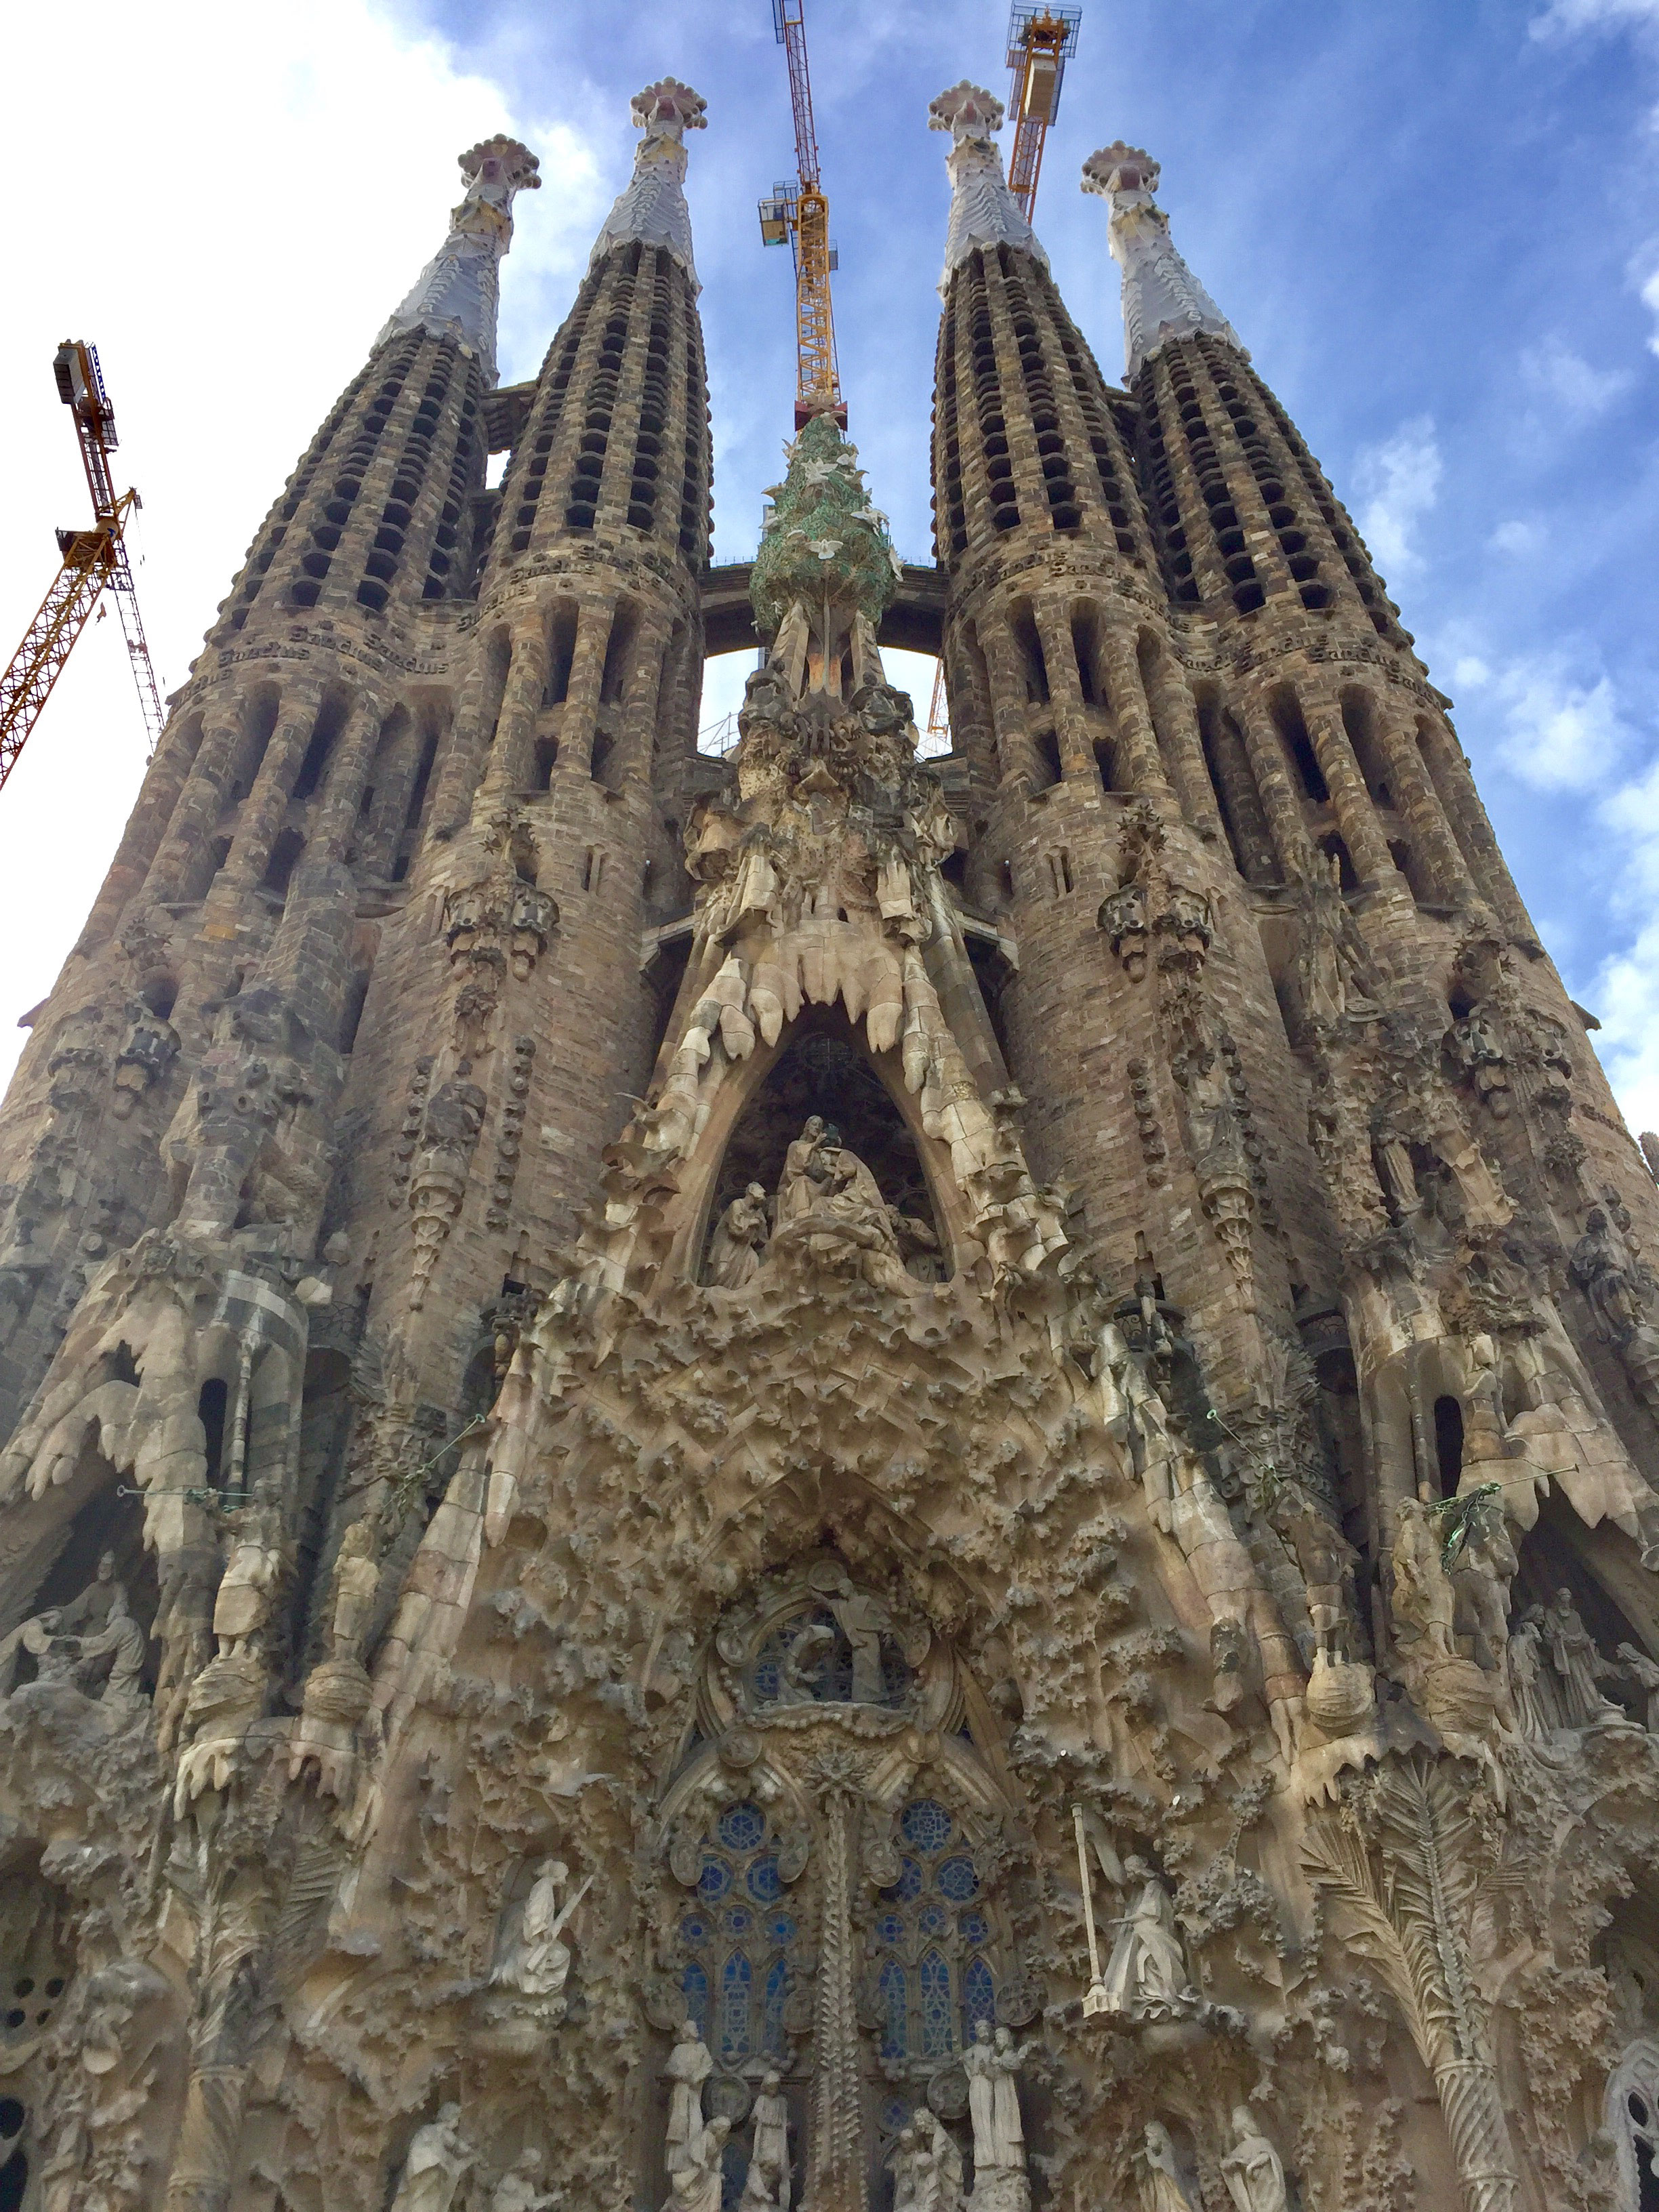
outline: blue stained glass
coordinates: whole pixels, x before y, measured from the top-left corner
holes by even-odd
[[[679,1932],[682,1941],[690,1945],[698,1945],[706,1940],[708,1933],[708,1923],[699,1917],[693,1915],[682,1919]]]
[[[881,2126],[885,2132],[896,2135],[911,2120],[913,2106],[904,2099],[889,2099],[881,2107]]]
[[[757,1903],[769,1903],[775,1901],[781,1894],[781,1886],[775,1858],[768,1856],[757,1861],[750,1866],[746,1876],[746,1885],[750,1894]]]
[[[714,1900],[723,1896],[730,1887],[732,1878],[730,1869],[720,1861],[711,1856],[705,1856],[697,1887],[699,1894],[708,1900]]]
[[[969,1860],[963,1856],[953,1856],[943,1862],[939,1867],[936,1876],[937,1887],[944,1896],[956,1902],[964,1901],[975,1894],[979,1887],[978,1878]]]
[[[936,1904],[929,1903],[918,1915],[918,1925],[921,1934],[937,1936],[944,1933],[948,1924],[948,1917],[944,1909]]]
[[[793,1941],[797,1932],[797,1923],[787,1914],[779,1914],[766,1923],[769,1934],[774,1941],[784,1944]]]
[[[988,1942],[989,1934],[989,1924],[985,1914],[977,1911],[963,1913],[958,1923],[962,1936],[967,1942],[977,1945]]]
[[[757,1701],[763,1704],[775,1703],[778,1700],[781,1676],[781,1662],[777,1656],[768,1652],[756,1662],[753,1678]]]
[[[915,1859],[907,1856],[902,1858],[899,1880],[890,1887],[889,1893],[901,1901],[908,1902],[915,1899],[922,1889],[924,1878],[920,1864]]]
[[[708,1982],[707,1972],[700,1963],[693,1961],[686,1966],[682,1975],[682,1994],[687,2014],[697,2022],[700,2031],[706,2038],[708,2024]]]
[[[749,1802],[727,1808],[720,1816],[717,1827],[718,1839],[726,1849],[736,1851],[750,1851],[763,1841],[765,1832],[765,1817],[758,1807]]]
[[[896,1960],[889,1960],[881,1966],[878,1984],[882,2024],[881,2057],[888,2058],[904,2057],[908,2049],[908,1996],[905,1970]]]
[[[883,1916],[876,1923],[876,1932],[879,1940],[885,1944],[893,1945],[902,1941],[904,1932],[904,1923],[897,1914],[890,1913]]]
[[[943,1955],[935,1948],[924,1953],[920,1966],[923,2056],[934,2057],[947,2055],[954,2047],[952,2009],[948,1964]]]
[[[727,1911],[724,1917],[724,1925],[727,1932],[737,1935],[745,1934],[752,1925],[752,1916],[745,1909],[735,1908]]]
[[[752,1972],[749,1960],[740,1953],[731,1955],[721,1972],[719,2035],[720,2057],[726,2063],[747,2057],[750,2048],[750,2007]]]
[[[763,2014],[763,2045],[769,2056],[781,2057],[787,2054],[783,2011],[788,1991],[788,1966],[784,1958],[775,1959],[769,1970],[764,1987]]]
[[[989,1966],[982,1958],[976,1957],[969,1963],[963,1978],[963,2016],[964,2044],[972,2040],[978,2023],[981,2021],[995,2022],[994,1984]]]
[[[945,1808],[935,1801],[924,1799],[914,1802],[906,1808],[901,1818],[901,1827],[906,1841],[916,1849],[931,1856],[944,1849],[953,1833],[953,1821]]]

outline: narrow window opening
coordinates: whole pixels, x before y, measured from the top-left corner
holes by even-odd
[[[1094,739],[1093,750],[1103,789],[1109,793],[1115,789],[1115,747],[1109,738],[1103,737]]]
[[[550,652],[549,672],[544,703],[550,707],[563,703],[567,697],[574,653],[577,618],[575,607],[562,604],[554,613]]]
[[[1059,865],[1062,891],[1066,894],[1072,893],[1075,888],[1069,854],[1063,848],[1059,854]]]
[[[1441,1494],[1445,1499],[1456,1496],[1462,1470],[1464,1442],[1464,1423],[1460,1401],[1448,1395],[1436,1398],[1433,1409],[1434,1437]]]
[[[349,1055],[354,1049],[370,982],[369,972],[365,969],[355,974],[347,992],[342,1018],[339,1049],[343,1055]]]
[[[1050,697],[1049,680],[1041,640],[1030,608],[1025,607],[1016,611],[1013,620],[1014,633],[1024,659],[1027,701],[1047,705]]]
[[[1000,888],[1004,902],[1012,902],[1015,896],[1014,879],[1011,863],[1006,860],[1000,864],[999,873]]]
[[[556,738],[545,737],[538,739],[534,746],[533,778],[534,788],[544,791],[550,789],[553,774],[558,755],[558,744]]]
[[[1340,887],[1345,894],[1358,890],[1359,880],[1346,844],[1338,834],[1331,833],[1320,841],[1320,849],[1328,857],[1338,860]]]
[[[281,830],[274,842],[261,882],[262,889],[276,896],[285,897],[294,870],[305,847],[305,839],[297,830],[289,828]]]
[[[164,1020],[170,1017],[176,1002],[178,986],[175,980],[168,975],[150,979],[144,986],[141,994],[144,1004],[151,1012]]]
[[[1092,642],[1088,623],[1085,618],[1077,616],[1072,622],[1072,636],[1079,686],[1085,705],[1094,705],[1100,702],[1096,682]]]
[[[593,738],[590,757],[589,771],[591,779],[604,785],[608,781],[606,773],[614,750],[614,739],[605,732],[598,732]]]
[[[1273,717],[1295,765],[1306,796],[1317,805],[1329,803],[1329,789],[1313,747],[1299,704],[1292,693],[1279,691],[1270,702]]]
[[[216,1487],[222,1483],[228,1401],[228,1384],[222,1378],[211,1378],[200,1388],[198,1411],[206,1437],[204,1453],[208,1481]]]
[[[1051,729],[1036,732],[1033,744],[1037,765],[1036,776],[1032,787],[1035,792],[1050,788],[1062,779],[1062,763],[1057,737]]]

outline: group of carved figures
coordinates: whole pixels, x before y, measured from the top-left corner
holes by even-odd
[[[66,1606],[47,1609],[21,1624],[0,1645],[0,1692],[11,1689],[21,1652],[33,1658],[40,1681],[64,1681],[117,1711],[136,1707],[143,1701],[142,1678],[148,1651],[148,1636],[132,1614],[128,1591],[117,1574],[115,1554],[106,1550],[100,1559],[94,1581]]]
[[[906,1282],[905,1251],[935,1249],[937,1241],[930,1226],[887,1205],[868,1166],[844,1145],[835,1126],[815,1114],[787,1150],[771,1216],[764,1186],[752,1182],[725,1208],[710,1242],[707,1274],[712,1286],[740,1291],[753,1279],[769,1246],[818,1240],[842,1245],[864,1255],[867,1271],[897,1287]]]
[[[938,2116],[925,2106],[901,2129],[891,2158],[895,2212],[959,2212],[967,2203],[1006,2212],[1029,2202],[1018,2075],[1030,2051],[1015,2045],[1009,2030],[981,2020],[961,2059],[967,2081],[975,2182],[971,2198],[965,2195],[962,2153]],[[688,2018],[681,2028],[665,2069],[671,2090],[665,2149],[671,2190],[665,2212],[720,2212],[725,2152],[732,2126],[725,2117],[704,2118],[702,2099],[714,2063],[696,2021]],[[788,2109],[779,2073],[769,2069],[753,2101],[751,2143],[740,2203],[746,2212],[788,2212],[793,2191]]]
[[[1222,2175],[1237,2212],[1287,2212],[1289,2199],[1285,2171],[1279,2155],[1246,2105],[1234,2107],[1231,2122],[1233,2141],[1220,2162]],[[1198,2201],[1187,2185],[1171,2134],[1164,2122],[1154,2120],[1146,2124],[1136,2164],[1143,2212],[1197,2212]]]
[[[477,2163],[477,2153],[461,2129],[459,2106],[451,2103],[441,2106],[434,2119],[416,2130],[404,2164],[391,2212],[451,2212],[463,2184]],[[544,2169],[543,2154],[533,2147],[526,2149],[496,2181],[487,2200],[489,2212],[545,2212],[559,2200],[539,2186]]]

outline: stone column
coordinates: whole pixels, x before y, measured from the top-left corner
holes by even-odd
[[[158,903],[176,899],[191,866],[214,824],[236,747],[243,733],[241,702],[222,699],[206,708],[203,737],[191,772],[143,884],[143,896]]]
[[[1276,851],[1281,878],[1289,882],[1309,872],[1313,849],[1298,801],[1291,786],[1284,746],[1276,725],[1261,701],[1253,698],[1241,702],[1238,717],[1255,784]]]
[[[1118,780],[1128,792],[1166,799],[1173,807],[1175,796],[1164,771],[1157,738],[1142,682],[1133,635],[1119,626],[1102,624],[1101,659],[1117,738]]]
[[[1202,750],[1194,703],[1186,682],[1170,658],[1160,651],[1152,658],[1149,672],[1143,666],[1139,649],[1136,655],[1147,696],[1154,731],[1167,774],[1181,795],[1186,819],[1202,834],[1224,844],[1223,824]]]
[[[367,694],[356,702],[339,738],[328,771],[311,842],[311,857],[334,862],[345,860],[384,718],[382,703]]]
[[[283,812],[317,720],[324,690],[320,678],[301,679],[284,691],[275,725],[215,893],[234,896],[262,878],[280,828]]]
[[[1460,904],[1476,894],[1474,881],[1416,745],[1414,730],[1405,729],[1387,712],[1387,701],[1380,702],[1375,729],[1400,804],[1413,840],[1443,899]]]
[[[1362,884],[1389,884],[1397,872],[1338,709],[1323,698],[1303,696],[1301,702],[1310,741],[1330,793],[1334,810]]]
[[[1050,602],[1038,602],[1032,611],[1043,655],[1052,708],[1064,774],[1069,778],[1092,776],[1095,766],[1091,735],[1087,723],[1072,629],[1063,610]]]
[[[616,612],[615,598],[608,594],[601,603],[584,602],[580,608],[571,670],[559,732],[559,750],[555,778],[589,775],[605,664]]]
[[[493,747],[483,780],[484,791],[493,795],[518,792],[529,785],[537,720],[547,687],[550,661],[545,619],[538,613],[525,620],[514,634],[510,662],[497,718]]]

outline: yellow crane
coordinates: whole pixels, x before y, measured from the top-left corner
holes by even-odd
[[[796,276],[798,372],[795,425],[798,433],[815,414],[830,411],[844,431],[848,413],[840,387],[832,316],[830,277],[839,258],[829,234],[829,204],[822,185],[808,68],[803,0],[772,0],[776,40],[786,48],[797,151],[797,177],[775,184],[771,198],[758,203],[763,243],[792,246]]]
[[[91,529],[57,530],[61,568],[0,681],[0,786],[3,786],[72,648],[106,589],[114,595],[152,748],[161,732],[164,714],[139,611],[125,541],[127,523],[141,503],[135,489],[116,495],[109,459],[118,443],[113,413],[104,387],[95,348],[82,341],[64,341],[52,363],[60,399],[70,408],[94,512]]]
[[[1012,76],[1010,109],[1016,126],[1008,172],[1009,188],[1029,223],[1032,220],[1047,131],[1055,119],[1066,61],[1076,49],[1081,10],[1076,6],[1021,6],[1017,0],[1010,12],[1006,59]],[[930,749],[945,750],[951,740],[943,659],[938,665],[927,726]]]

